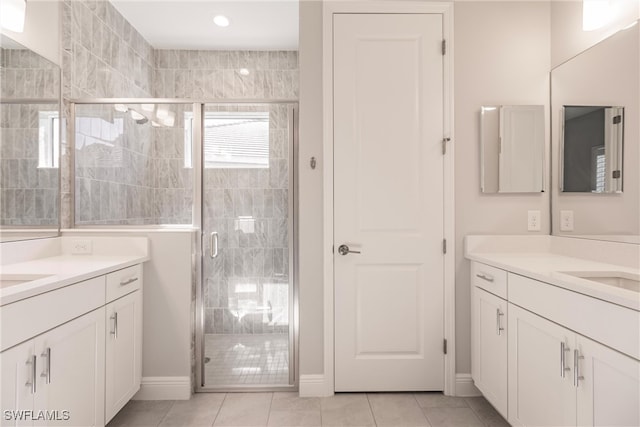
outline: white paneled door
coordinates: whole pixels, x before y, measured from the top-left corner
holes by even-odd
[[[443,322],[444,277],[443,234],[443,61],[442,51],[443,27],[441,14],[335,14],[334,19],[333,45],[334,59],[334,139],[335,391],[443,390],[444,385]]]

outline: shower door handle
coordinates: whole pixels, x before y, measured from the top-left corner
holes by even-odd
[[[217,257],[219,252],[218,247],[218,232],[211,232],[210,237],[210,256],[211,258],[215,258]]]

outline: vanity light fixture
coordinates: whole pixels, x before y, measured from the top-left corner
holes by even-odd
[[[0,0],[0,9],[2,12],[0,18],[0,25],[1,27],[14,32],[21,33],[24,31],[25,18],[26,14],[26,0]]]
[[[115,104],[114,107],[115,110],[119,112],[125,113],[128,112],[128,108],[126,105],[122,104]]]
[[[144,115],[134,110],[130,110],[130,112],[131,118],[137,121],[144,119],[145,117]]]
[[[611,20],[612,10],[610,0],[583,0],[583,31],[592,31],[603,27]]]
[[[230,19],[223,15],[216,15],[213,19],[213,21],[217,26],[222,27],[228,27],[230,24]]]

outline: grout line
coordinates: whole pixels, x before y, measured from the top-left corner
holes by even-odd
[[[420,411],[427,423],[427,427],[431,427],[431,423],[428,417],[423,408],[418,401],[417,397],[416,396],[417,393],[416,392],[412,392],[411,394],[414,399],[415,402]]]
[[[160,426],[165,419],[168,415],[171,410],[177,401],[173,400],[171,405],[168,409],[166,413],[164,415],[158,422],[156,426]]]
[[[489,426],[488,422],[485,422],[484,418],[480,416],[480,414],[470,405],[469,404],[466,397],[462,399],[464,399],[465,405],[466,403],[468,408],[469,407],[476,417],[480,420],[483,425],[487,427]]]
[[[268,414],[266,426],[270,425],[269,424],[270,417],[271,413],[272,406],[275,393],[273,391],[271,394],[271,399]]]
[[[365,398],[366,396],[367,401],[372,417],[374,421],[374,425],[377,426],[377,422],[375,414],[372,407],[371,403],[369,399],[369,393],[365,393]]]
[[[220,405],[217,411],[211,426],[213,426],[219,415],[225,402],[228,395],[228,393],[225,393],[224,396],[223,400]]]

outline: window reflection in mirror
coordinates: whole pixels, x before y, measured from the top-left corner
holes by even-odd
[[[545,133],[544,106],[531,105],[533,106],[482,106],[481,113],[481,187],[483,193],[527,193],[544,191],[544,155]]]
[[[564,106],[563,111],[564,120],[563,129],[562,166],[562,192],[572,192],[613,193],[622,191],[622,165],[624,122],[624,108],[607,106]]]

